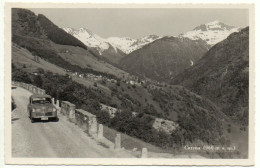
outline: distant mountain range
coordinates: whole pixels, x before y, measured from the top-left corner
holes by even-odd
[[[119,50],[123,51],[126,54],[128,54],[135,50],[140,48],[147,44],[148,44],[160,38],[162,38],[161,37],[154,35],[145,36],[139,39],[135,39],[128,37],[111,37],[106,39],[99,36],[100,35],[95,34],[91,31],[86,28],[82,28],[76,29],[66,27],[68,28],[63,28],[66,32],[72,35],[81,41],[87,46],[92,48],[96,48],[101,56],[103,52],[111,47],[117,52]]]
[[[118,63],[120,59],[121,59],[133,51],[141,48],[145,45],[150,43],[160,38],[159,36],[153,35],[146,36],[139,39],[134,39],[127,37],[112,37],[105,39],[94,33],[86,28],[82,28],[76,29],[67,27],[62,29],[66,31],[66,32],[72,35],[82,42],[87,46],[95,53],[113,63]]]
[[[115,53],[119,50],[126,54],[129,54],[134,51],[141,48],[146,45],[163,37],[155,35],[150,35],[142,37],[138,39],[134,39],[129,37],[115,37],[103,38],[96,34],[86,28],[82,28],[76,29],[66,27],[68,28],[63,28],[66,32],[72,35],[78,39],[82,42],[87,46],[92,48],[96,48],[100,55],[104,55],[103,52],[110,49],[113,49]],[[184,37],[188,38],[192,40],[196,40],[200,39],[205,41],[210,47],[217,43],[225,39],[229,35],[234,32],[237,32],[241,29],[236,27],[227,25],[219,21],[214,21],[209,23],[198,26],[192,30],[178,36],[179,38]]]
[[[163,37],[159,38],[152,42],[132,52],[120,60],[120,64],[125,70],[141,76],[150,78],[156,80],[160,81],[162,80],[167,82],[183,71],[187,68],[192,67],[199,59],[203,57],[206,52],[214,45],[219,42],[227,38],[231,33],[236,32],[240,30],[240,28],[236,28],[232,26],[227,25],[218,21],[214,21],[197,27],[195,29],[184,34],[179,35],[178,37],[168,36]]]

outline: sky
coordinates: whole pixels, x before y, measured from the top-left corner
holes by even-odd
[[[59,27],[86,28],[104,38],[113,37],[124,37],[139,38],[150,34],[162,36],[168,35],[175,36],[193,29],[197,26],[213,21],[217,20],[229,25],[240,27],[245,27],[249,25],[249,14],[247,9],[199,9],[189,8],[191,9],[157,8],[113,8],[77,8],[79,9],[71,8],[35,8],[30,10],[37,14],[43,14]]]

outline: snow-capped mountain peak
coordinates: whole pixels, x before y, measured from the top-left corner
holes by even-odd
[[[93,33],[89,30],[86,28],[81,28],[77,29],[71,28],[63,28],[63,30],[72,35],[81,41],[87,46],[93,48],[97,48],[97,51],[98,49],[100,55],[102,55],[102,52],[107,49],[109,48],[109,43],[106,42],[105,39],[104,39],[97,35]]]
[[[116,47],[123,51],[124,53],[128,54],[138,49],[143,47],[143,46],[152,42],[160,38],[162,38],[156,35],[147,35],[149,36],[145,36],[139,39],[134,39],[127,37],[119,38],[121,37],[111,37],[106,39],[106,41],[110,43],[111,45]]]
[[[115,37],[103,38],[95,34],[86,28],[80,28],[76,29],[66,27],[68,28],[63,28],[66,32],[72,35],[81,41],[87,46],[91,48],[96,48],[101,56],[104,51],[109,49],[113,49],[116,54],[118,49],[127,54],[128,54],[158,39],[163,38],[156,35],[149,35],[138,39],[134,39],[129,37]],[[180,38],[188,38],[192,40],[199,40],[199,39],[203,40],[210,46],[212,46],[228,37],[231,33],[239,31],[241,29],[236,27],[227,25],[217,20],[208,23],[199,25],[192,30],[178,36]]]
[[[152,42],[157,39],[162,38],[156,35],[151,35],[145,36],[139,39],[133,39],[129,37],[110,37],[106,39],[99,36],[93,33],[89,30],[86,28],[80,28],[76,29],[67,27],[62,29],[66,31],[66,32],[72,35],[81,41],[87,46],[92,48],[96,48],[99,52],[100,55],[102,55],[102,52],[108,49],[111,45],[116,53],[118,48],[119,49],[125,53],[128,54],[133,51],[142,47],[147,44]]]
[[[216,27],[214,28],[219,27],[220,27],[221,22],[217,20],[204,24],[210,27],[214,27],[212,28]]]
[[[212,46],[228,37],[231,33],[236,32],[238,32],[240,28],[239,28],[232,26],[227,25],[221,22],[216,20],[196,27],[192,30],[180,35],[179,37],[185,37],[195,40],[201,39],[207,42],[208,45]]]

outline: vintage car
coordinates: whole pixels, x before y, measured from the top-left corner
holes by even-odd
[[[58,121],[57,113],[57,109],[56,108],[53,104],[52,101],[51,96],[44,94],[46,95],[33,94],[35,95],[30,96],[29,101],[29,103],[27,107],[27,110],[32,123],[36,121],[36,119],[41,120],[51,120]]]

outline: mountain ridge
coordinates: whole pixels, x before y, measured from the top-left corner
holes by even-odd
[[[126,54],[128,54],[133,51],[140,48],[145,45],[157,39],[161,38],[160,36],[154,35],[149,35],[142,37],[138,39],[134,39],[129,37],[113,37],[103,38],[98,35],[94,33],[90,30],[86,28],[78,28],[78,29],[66,27],[62,29],[77,38],[89,47],[96,48],[99,52],[100,55],[111,46],[115,51],[120,50]]]
[[[93,48],[97,48],[99,55],[106,55],[102,53],[106,50],[112,49],[114,53],[117,53],[117,49],[121,51],[127,55],[134,51],[139,49],[148,44],[156,40],[160,39],[164,37],[175,37],[184,38],[182,37],[188,38],[192,40],[196,40],[200,39],[205,41],[210,47],[223,40],[229,35],[234,32],[238,32],[241,28],[233,26],[228,25],[222,22],[216,20],[208,23],[202,24],[189,31],[185,33],[182,33],[176,36],[171,36],[173,35],[168,36],[148,35],[136,39],[128,37],[113,37],[103,38],[86,28],[71,28],[67,27],[62,29],[77,38],[87,46]],[[123,57],[125,56],[121,56],[121,58]]]
[[[191,40],[187,38],[169,37],[164,37],[154,41],[146,45],[140,49],[134,51],[125,57],[120,61],[120,65],[127,71],[131,72],[140,76],[147,77],[158,81],[162,80],[167,82],[168,81],[186,68],[193,65],[197,61],[205,54],[208,50],[207,46],[204,41],[200,40]]]
[[[194,66],[189,68],[172,79],[172,84],[182,85],[194,92],[200,95],[204,96],[208,98],[217,104],[227,115],[232,117],[238,120],[244,124],[248,124],[248,102],[249,60],[249,27],[247,27],[238,32],[232,33],[228,38],[217,44],[212,47]]]
[[[233,26],[228,25],[223,23],[219,21],[214,21],[205,24],[201,24],[201,25],[196,27],[192,30],[185,33],[180,34],[179,37],[185,37],[189,38],[193,40],[201,39],[207,42],[208,45],[212,47],[214,45],[228,37],[231,33],[236,32],[238,32],[241,28]]]

